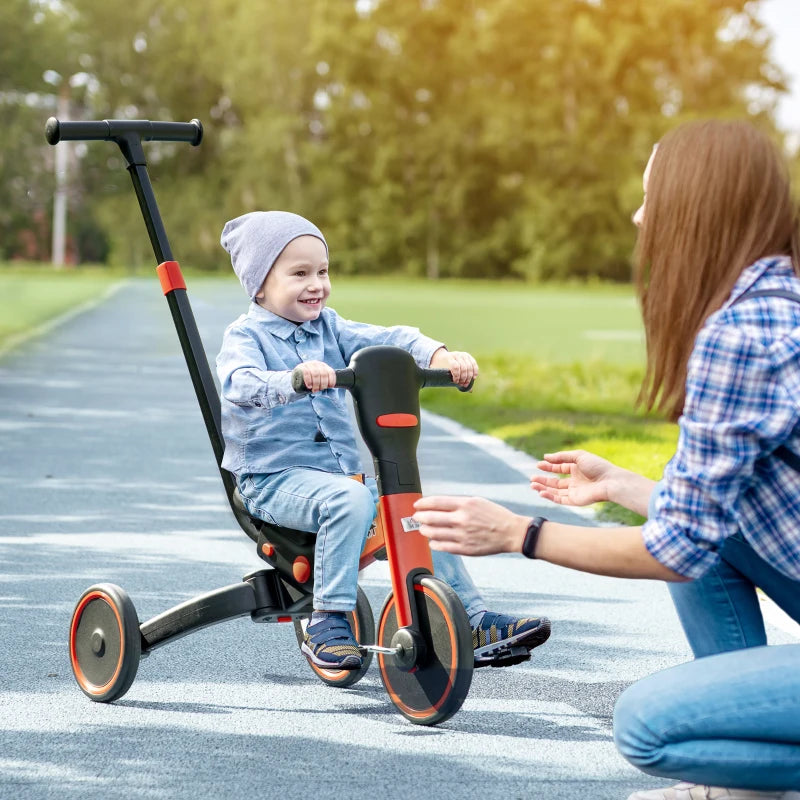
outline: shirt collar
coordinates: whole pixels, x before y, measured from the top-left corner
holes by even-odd
[[[791,259],[788,255],[766,256],[744,269],[734,286],[732,292],[723,307],[729,306],[739,297],[749,290],[765,275],[772,277],[794,277],[794,272]]]
[[[247,315],[251,319],[258,321],[273,335],[285,340],[291,337],[298,328],[309,334],[318,334],[319,323],[322,315],[315,320],[305,321],[300,325],[277,315],[254,302],[251,302]]]

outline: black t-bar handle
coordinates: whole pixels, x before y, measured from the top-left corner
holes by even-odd
[[[52,116],[46,123],[45,135],[49,144],[54,145],[60,141],[75,140],[106,140],[117,141],[133,136],[138,137],[140,141],[163,141],[186,142],[196,146],[200,144],[203,134],[203,126],[197,118],[187,123],[183,122],[134,120],[61,121]]]

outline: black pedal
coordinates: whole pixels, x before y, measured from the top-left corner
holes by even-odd
[[[474,668],[487,667],[506,667],[515,665],[530,660],[531,656],[530,651],[524,647],[520,646],[506,649],[494,654],[476,658],[474,662]]]

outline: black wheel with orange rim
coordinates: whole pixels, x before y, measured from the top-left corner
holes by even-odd
[[[69,643],[70,657],[73,673],[80,688],[88,697],[97,702],[111,702],[121,697],[127,692],[136,676],[141,655],[141,636],[138,617],[134,605],[125,591],[114,584],[100,584],[91,587],[84,592],[76,605],[71,621]]]
[[[375,641],[375,627],[374,618],[370,604],[364,592],[358,586],[356,610],[347,613],[347,617],[357,642],[362,645],[372,645]],[[315,674],[327,685],[339,687],[345,687],[353,685],[365,675],[372,661],[372,652],[363,653],[363,664],[358,670],[346,670],[324,669],[308,661],[309,665]],[[308,617],[301,620],[295,620],[294,624],[298,645],[302,645],[308,621]]]
[[[474,663],[471,629],[463,606],[454,591],[442,581],[430,575],[421,575],[415,580],[414,595],[424,652],[413,670],[401,669],[392,655],[379,653],[378,662],[382,681],[393,703],[404,716],[415,724],[432,725],[445,721],[459,710],[468,692],[471,683]],[[398,629],[395,599],[393,592],[387,598],[379,618],[377,644],[382,647],[392,647],[392,641]]]

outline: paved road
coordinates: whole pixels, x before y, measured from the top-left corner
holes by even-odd
[[[393,798],[423,793],[432,798],[625,798],[632,789],[665,783],[639,774],[617,756],[610,737],[610,716],[617,693],[639,676],[689,657],[663,585],[589,577],[508,555],[470,561],[470,568],[493,609],[547,614],[553,619],[553,636],[530,663],[507,669],[477,671],[463,709],[442,727],[424,729],[407,723],[387,700],[376,667],[351,690],[336,690],[319,684],[298,652],[291,626],[233,621],[179,640],[142,661],[136,682],[124,698],[114,705],[91,704],[74,684],[67,655],[67,630],[74,603],[85,587],[102,580],[120,584],[130,593],[142,621],[191,596],[237,581],[261,562],[230,516],[164,299],[154,281],[129,281],[107,301],[74,317],[0,359],[0,632],[0,798],[75,800],[121,798],[353,797]],[[425,418],[420,454],[425,491],[479,492],[530,512],[537,504],[507,453],[499,459],[430,416]],[[199,283],[191,292],[207,351],[215,354],[225,324],[244,306],[239,288]],[[377,613],[389,588],[382,564],[364,572],[363,585]]]

